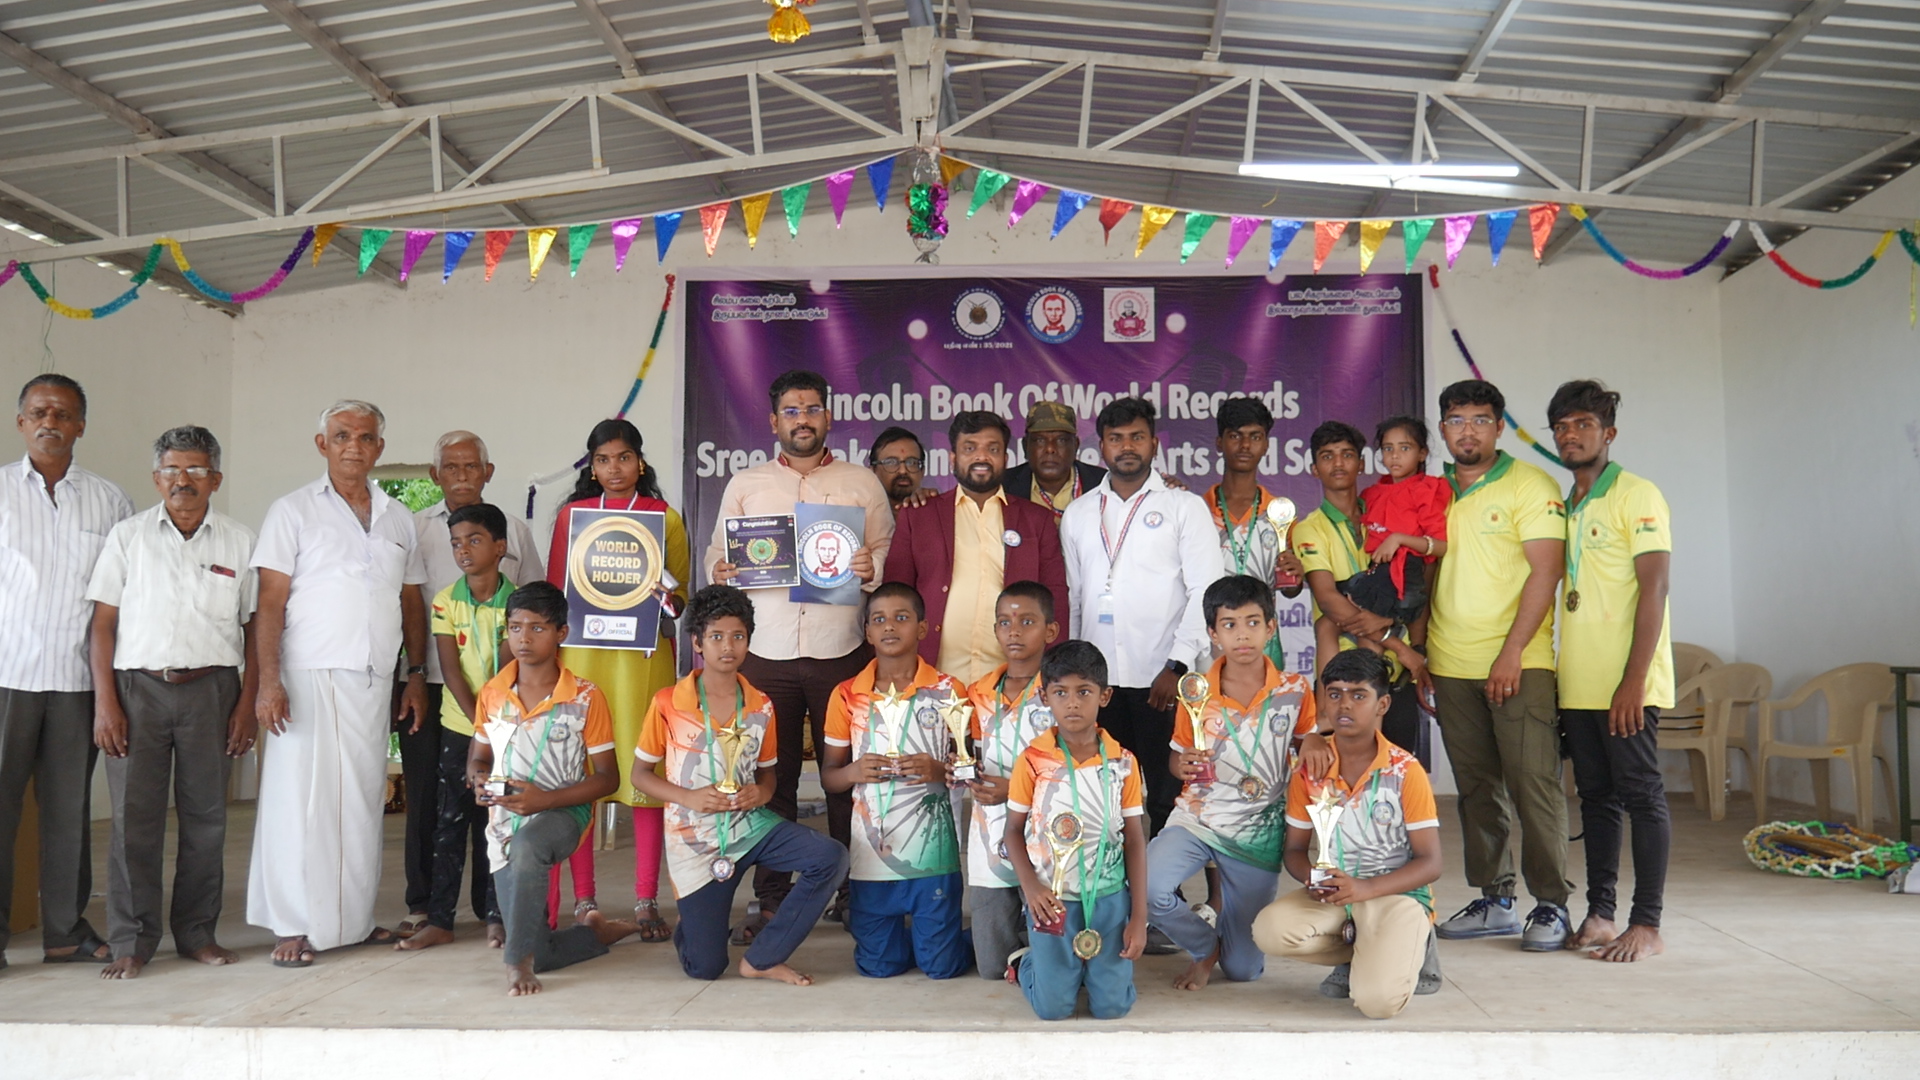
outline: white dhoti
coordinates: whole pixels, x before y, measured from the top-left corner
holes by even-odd
[[[373,914],[379,880],[393,679],[373,671],[289,670],[282,675],[291,715],[285,733],[268,738],[263,762],[248,891],[247,922],[270,929],[278,937],[306,936],[316,951],[364,941],[376,925]]]

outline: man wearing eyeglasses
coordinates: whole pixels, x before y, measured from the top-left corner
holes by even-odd
[[[895,513],[908,506],[917,506],[940,494],[937,490],[924,485],[926,455],[918,436],[906,428],[895,426],[883,430],[877,437],[868,456],[868,464],[886,492]]]
[[[874,473],[830,451],[825,440],[831,426],[827,382],[819,373],[796,369],[778,376],[770,388],[770,426],[781,450],[775,459],[734,475],[727,483],[704,562],[714,583],[730,583],[738,568],[725,561],[724,520],[729,517],[794,514],[798,502],[859,506],[864,510],[864,544],[850,556],[849,568],[869,589],[879,582],[895,528],[889,496]],[[773,702],[779,751],[775,793],[767,805],[789,821],[797,818],[797,791],[802,768],[803,722],[810,723],[814,747],[823,747],[828,700],[837,685],[859,673],[872,656],[864,638],[860,606],[794,603],[783,588],[750,591],[755,607],[755,634],[740,673]],[[736,931],[734,944],[743,944],[761,929],[791,889],[791,876],[756,870],[755,889],[761,912]],[[827,793],[829,834],[844,845],[851,841],[851,793]],[[843,900],[836,899],[829,918],[845,910]]]
[[[155,954],[162,934],[163,862],[169,794],[180,823],[169,924],[179,956],[210,965],[231,964],[239,957],[216,942],[215,929],[222,907],[229,759],[251,752],[256,736],[255,705],[258,665],[252,662],[253,616],[257,603],[257,576],[250,566],[255,537],[251,530],[209,507],[221,485],[220,446],[214,435],[203,427],[184,426],[164,432],[155,443],[154,485],[163,502],[115,526],[95,568],[87,596],[93,603],[91,665],[94,682],[94,741],[104,753],[113,811],[108,876],[108,940],[114,955],[102,978],[134,979]]]
[[[1467,880],[1483,894],[1435,929],[1449,939],[1520,935],[1523,951],[1558,951],[1568,937],[1567,812],[1561,778],[1552,609],[1563,566],[1567,515],[1561,493],[1544,471],[1497,449],[1506,404],[1500,390],[1481,380],[1452,383],[1440,393],[1441,433],[1453,460],[1444,470],[1454,492],[1447,519],[1449,550],[1439,566],[1430,604],[1428,651],[1441,731],[1459,791]],[[1537,904],[1523,922],[1514,906],[1515,876],[1510,840],[1512,819],[1517,813],[1521,834],[1520,874]]]

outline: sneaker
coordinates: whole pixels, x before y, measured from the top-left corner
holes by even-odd
[[[1452,940],[1514,935],[1521,932],[1521,923],[1511,897],[1483,897],[1472,902],[1435,927],[1435,933],[1442,938]]]
[[[1157,927],[1149,926],[1144,951],[1146,955],[1169,955],[1184,951]]]
[[[1571,933],[1570,919],[1566,908],[1558,905],[1542,902],[1527,917],[1521,945],[1522,951],[1549,952],[1561,950]]]
[[[1334,967],[1327,977],[1318,985],[1319,992],[1322,996],[1333,999],[1346,999],[1350,997],[1350,964],[1341,964]]]
[[[1438,992],[1442,984],[1442,979],[1437,952],[1437,936],[1430,934],[1427,942],[1425,958],[1419,974],[1414,992],[1416,996],[1433,994]]]

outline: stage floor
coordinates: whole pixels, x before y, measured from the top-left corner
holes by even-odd
[[[783,1075],[823,1075],[1153,1075],[1162,1056],[1172,1069],[1206,1070],[1209,1047],[1256,1068],[1307,1050],[1343,1063],[1401,1062],[1393,1074],[1625,1075],[1642,1066],[1681,1075],[1732,1074],[1878,1075],[1920,1054],[1920,897],[1888,895],[1883,882],[1805,881],[1755,870],[1739,848],[1753,805],[1736,796],[1725,821],[1713,823],[1683,795],[1674,799],[1675,839],[1667,896],[1666,955],[1633,966],[1598,963],[1574,954],[1522,954],[1515,939],[1440,943],[1446,985],[1389,1022],[1374,1022],[1314,991],[1325,970],[1276,959],[1258,983],[1214,985],[1198,995],[1171,989],[1185,957],[1146,957],[1135,966],[1140,1002],[1124,1021],[1036,1022],[1016,988],[970,975],[940,986],[916,974],[881,982],[857,976],[844,930],[823,922],[794,959],[818,984],[804,991],[728,977],[707,985],[684,977],[669,944],[620,943],[607,957],[545,976],[546,993],[508,1000],[502,966],[464,910],[457,943],[414,954],[369,947],[326,952],[310,970],[279,970],[268,963],[271,934],[243,923],[252,805],[233,806],[222,942],[242,953],[241,964],[211,969],[173,957],[170,940],[138,981],[103,983],[95,966],[41,966],[37,931],[14,937],[0,982],[0,1034],[11,1075],[285,1075],[406,1063],[408,1076],[504,1074],[512,1063],[559,1065],[539,1047],[599,1047],[614,1060],[713,1066],[735,1055],[713,1041],[718,1032],[742,1051],[800,1055]],[[633,851],[625,828],[619,849],[598,854],[601,904],[612,912],[627,903]],[[1436,888],[1443,915],[1471,898],[1458,869],[1459,838],[1450,798],[1441,800],[1449,871]],[[402,917],[399,817],[389,817],[380,919],[389,926]],[[1080,1036],[1127,1031],[1142,1038],[1035,1040],[1037,1032]],[[1027,1069],[1003,1055],[1058,1045]],[[96,860],[107,847],[104,822],[95,829]],[[89,914],[104,929],[103,902],[97,895]],[[909,1069],[897,1054],[929,1055]],[[1576,881],[1583,852],[1572,845]]]

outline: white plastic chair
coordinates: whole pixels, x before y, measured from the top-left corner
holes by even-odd
[[[1709,813],[1711,820],[1719,821],[1725,817],[1729,749],[1738,749],[1747,755],[1750,768],[1754,765],[1754,755],[1745,734],[1748,710],[1768,698],[1772,690],[1771,674],[1759,665],[1738,663],[1712,666],[1688,679],[1677,688],[1676,701],[1698,700],[1700,712],[1693,725],[1668,728],[1664,715],[1658,735],[1658,748],[1688,752],[1696,805]]]
[[[1875,759],[1881,764],[1890,798],[1894,789],[1891,762],[1876,744],[1879,714],[1893,707],[1894,679],[1888,664],[1861,663],[1842,666],[1810,679],[1785,700],[1762,702],[1759,708],[1758,737],[1754,782],[1757,823],[1767,823],[1767,771],[1770,758],[1806,759],[1811,764],[1817,811],[1822,820],[1832,819],[1830,766],[1834,760],[1847,760],[1852,767],[1859,828],[1871,830],[1874,818],[1872,767]],[[1816,694],[1825,695],[1827,717],[1824,742],[1804,745],[1775,739],[1775,714],[1802,706]]]

